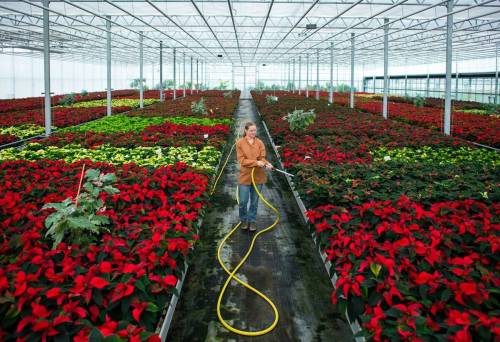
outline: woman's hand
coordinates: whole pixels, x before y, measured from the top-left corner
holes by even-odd
[[[269,163],[265,165],[265,167],[267,170],[271,170],[275,167],[271,166],[273,165]]]
[[[257,162],[257,166],[260,167],[265,167],[266,164],[262,161],[258,160]]]

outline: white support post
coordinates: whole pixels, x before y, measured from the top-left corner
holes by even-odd
[[[458,65],[458,61],[456,61],[455,72],[455,100],[458,101],[458,94],[459,76]]]
[[[293,71],[292,86],[292,93],[295,93],[295,59],[293,59]]]
[[[407,93],[407,84],[408,79],[407,70],[408,70],[407,68],[408,64],[407,62],[407,58],[405,58],[405,76],[404,91],[404,95],[407,96],[408,96]]]
[[[282,81],[281,83],[283,90],[286,90],[286,65],[282,63],[281,65],[282,77]]]
[[[51,133],[51,104],[50,81],[50,48],[49,25],[49,13],[48,9],[49,5],[49,0],[43,0],[43,31],[44,53],[44,101],[45,131],[45,135],[48,137]]]
[[[330,44],[330,79],[329,99],[329,103],[333,103],[334,101],[333,82],[333,51],[334,45],[332,41]]]
[[[205,69],[204,67],[205,73],[205,78],[206,88],[208,91],[210,84],[210,82],[208,76],[209,75],[208,70],[208,66],[205,62]]]
[[[373,94],[377,93],[376,92],[376,78],[374,73],[372,80],[373,84]]]
[[[288,85],[287,85],[289,93],[291,90],[292,92],[292,78],[291,74],[292,68],[291,60],[289,60],[288,63]]]
[[[163,45],[161,40],[160,42],[160,101],[162,102],[164,101],[164,97],[163,80]]]
[[[316,52],[317,57],[316,62],[316,97],[315,95],[316,100],[319,100],[320,98],[320,92],[319,75],[319,50],[318,48]]]
[[[384,119],[388,119],[388,88],[389,84],[388,71],[388,53],[389,45],[388,47],[389,31],[389,19],[385,17],[384,22],[384,69],[383,102],[383,115]]]
[[[111,21],[111,16],[107,15],[109,16],[106,16],[107,20],[106,19],[107,39],[107,90],[106,88],[107,94],[107,116],[111,116],[112,114],[112,101],[111,78],[111,24],[110,19]]]
[[[190,60],[190,95],[194,94],[193,93],[193,58],[191,55]]]
[[[446,43],[446,72],[445,95],[444,125],[444,135],[451,135],[451,79],[452,57],[452,45],[453,23],[453,0],[448,0],[447,7],[447,20]]]
[[[306,72],[306,96],[308,99],[309,95],[309,73],[310,75],[309,68],[310,68],[309,55],[307,55],[306,58],[306,65],[307,63]]]
[[[196,93],[200,92],[199,91],[199,61],[197,58],[196,63]]]
[[[254,73],[256,77],[256,80],[255,89],[260,90],[259,77],[259,69],[257,64],[254,68]]]
[[[429,94],[430,88],[430,75],[431,74],[427,73],[426,86],[426,98],[429,98],[430,92]]]
[[[298,73],[298,95],[301,95],[301,56],[299,56],[299,60]]]
[[[243,89],[242,94],[245,93],[246,96],[246,87],[247,89],[246,82],[246,68],[244,65],[243,69],[244,71],[244,85]]]
[[[183,97],[186,97],[186,76],[185,59],[185,52],[183,52]]]
[[[140,108],[144,108],[144,90],[143,69],[143,32],[139,32],[139,39],[140,59],[140,71],[139,80],[140,100]]]
[[[350,99],[350,108],[354,108],[354,73],[355,55],[355,48],[354,43],[355,45],[355,33],[351,33],[351,80]]]
[[[232,86],[232,90],[236,89],[235,88],[235,84],[234,71],[234,64],[232,64],[231,67]]]
[[[496,46],[495,55],[495,90],[494,103],[497,104],[498,104],[499,89],[499,80],[498,61],[498,45]]]
[[[173,100],[176,100],[177,81],[176,66],[176,48],[173,48],[173,77],[174,75],[173,84]]]

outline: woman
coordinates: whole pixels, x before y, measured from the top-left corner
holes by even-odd
[[[265,158],[265,147],[262,141],[256,137],[257,129],[255,123],[251,122],[247,122],[244,129],[243,138],[239,139],[236,144],[237,154],[237,159],[240,164],[240,172],[238,180],[239,194],[239,214],[242,225],[242,229],[248,229],[253,232],[257,229],[255,224],[258,204],[258,196],[253,187],[251,177],[252,168],[256,168],[254,174],[254,180],[260,193],[263,184],[266,182],[266,176],[263,168],[272,171],[273,167]],[[250,198],[250,206],[247,210],[248,204]]]

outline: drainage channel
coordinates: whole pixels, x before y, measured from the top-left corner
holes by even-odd
[[[250,338],[256,341],[354,341],[352,333],[343,313],[338,311],[330,302],[332,286],[319,255],[308,231],[302,222],[301,214],[286,179],[278,173],[268,173],[268,180],[261,193],[281,212],[282,219],[276,228],[260,238],[247,262],[237,275],[267,295],[277,306],[281,318],[277,326],[270,334]],[[250,339],[227,331],[219,323],[216,312],[216,303],[219,292],[227,276],[218,263],[216,257],[218,243],[238,221],[238,208],[235,198],[238,170],[238,164],[233,153],[210,206],[205,214],[200,234],[179,301],[167,338],[168,341],[246,341]],[[222,315],[231,325],[239,329],[253,331],[267,327],[274,318],[272,309],[260,298],[233,281],[223,298]],[[237,128],[248,121],[256,122],[258,129],[258,135],[266,145],[267,159],[275,166],[278,162],[252,100],[241,100],[235,119]],[[247,250],[252,237],[251,233],[238,230],[223,249],[223,259],[233,266],[237,264]],[[257,227],[268,227],[275,219],[274,213],[260,202],[258,212]]]

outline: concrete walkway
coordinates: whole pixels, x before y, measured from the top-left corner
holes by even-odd
[[[353,341],[352,334],[343,314],[338,312],[330,302],[332,285],[308,231],[301,222],[296,204],[286,180],[279,173],[268,173],[268,181],[263,190],[263,196],[281,211],[281,220],[274,230],[261,236],[247,262],[239,271],[239,276],[267,295],[277,306],[280,316],[277,327],[269,334],[258,337],[239,336],[224,329],[217,319],[216,304],[220,289],[227,277],[217,261],[216,254],[217,247],[221,240],[239,220],[235,194],[239,167],[236,161],[234,150],[205,218],[196,247],[167,339],[169,341],[332,341]],[[229,286],[223,299],[223,317],[239,330],[259,330],[268,326],[274,318],[271,308],[259,297],[233,281],[233,285]],[[236,128],[248,121],[256,122],[258,129],[258,136],[266,143],[267,158],[272,164],[277,165],[274,153],[267,138],[252,100],[241,99],[236,116]],[[228,242],[223,254],[224,260],[230,260],[232,269],[246,252],[252,237],[251,233],[238,230]],[[275,220],[275,214],[260,201],[258,212],[257,225],[262,228],[269,226]]]

